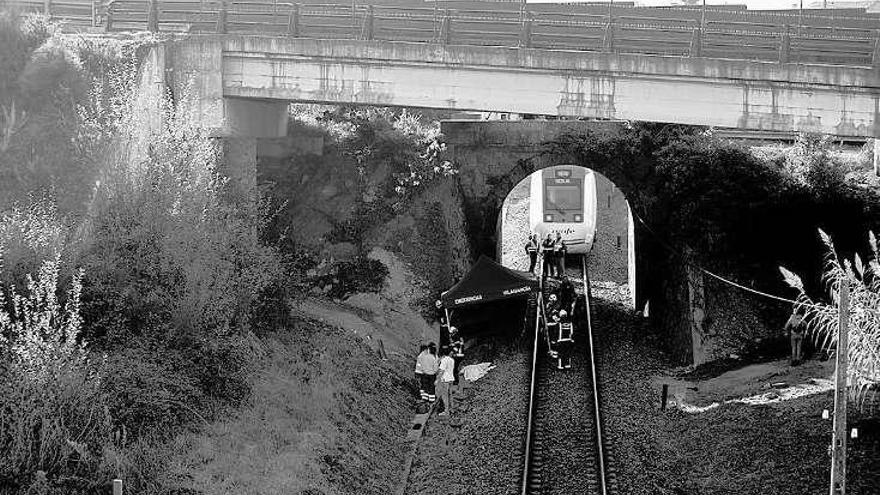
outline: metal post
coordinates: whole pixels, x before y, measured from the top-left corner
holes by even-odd
[[[530,48],[532,45],[532,17],[530,12],[529,17],[523,21],[520,36],[520,47]]]
[[[779,63],[787,63],[790,61],[791,41],[790,30],[789,25],[786,25],[784,33],[783,33],[780,45],[779,58]]]
[[[872,56],[872,64],[874,68],[880,68],[880,31],[875,32],[874,46]]]
[[[844,495],[846,482],[847,415],[847,381],[848,347],[849,299],[849,281],[844,275],[844,279],[840,280],[839,305],[839,326],[836,359],[834,409],[834,427],[832,437],[832,457],[830,495]]]
[[[122,495],[123,491],[122,479],[114,479],[113,482],[113,495]]]
[[[689,55],[691,57],[702,57],[702,30],[703,29],[699,28],[694,29],[690,46]]]
[[[701,15],[700,28],[703,29],[705,28],[706,12],[706,0],[703,0],[702,5],[701,11]]]
[[[365,39],[370,40],[374,40],[374,7],[371,3],[368,7],[365,22],[364,35]]]
[[[288,36],[295,37],[299,37],[299,29],[300,5],[297,3],[293,4],[290,13],[289,11],[288,26]]]
[[[445,16],[443,20],[442,39],[443,44],[449,44],[451,40],[452,34],[452,20],[449,9],[445,9]]]
[[[43,11],[44,15],[49,16],[51,16],[51,0],[44,0],[43,5]]]
[[[614,49],[614,31],[613,18],[609,16],[608,24],[607,22],[603,38],[603,46],[602,48],[604,52],[612,52]]]
[[[159,11],[158,0],[149,0],[148,9],[147,30],[151,32],[158,32],[159,28]]]
[[[228,0],[222,0],[219,12],[218,13],[218,18],[217,25],[216,29],[217,33],[226,34],[227,32]]]

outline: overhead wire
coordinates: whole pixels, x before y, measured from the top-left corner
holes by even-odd
[[[632,209],[630,209],[631,214],[638,220],[655,239],[659,244],[676,256],[680,258],[689,266],[711,277],[736,288],[770,299],[792,304],[798,307],[807,307],[817,309],[828,309],[828,307],[823,305],[811,304],[765,292],[739,283],[717,274],[695,263],[687,256],[669,244],[656,232],[649,226],[647,222]]]

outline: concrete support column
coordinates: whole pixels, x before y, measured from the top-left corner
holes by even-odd
[[[706,351],[704,347],[704,339],[706,332],[704,326],[706,311],[703,272],[691,265],[686,266],[687,274],[687,284],[690,314],[690,318],[693,364],[695,367],[707,361]]]
[[[220,139],[222,156],[221,160],[220,173],[229,179],[229,185],[228,189],[232,198],[238,200],[243,200],[255,197],[256,193],[257,138],[243,137],[229,137]]]
[[[875,176],[880,176],[880,144],[878,144],[878,139],[872,139],[873,145],[873,167]]]

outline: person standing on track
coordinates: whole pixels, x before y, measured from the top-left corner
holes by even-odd
[[[541,252],[543,261],[542,264],[542,278],[546,279],[548,276],[552,276],[556,266],[554,257],[553,256],[553,241],[550,233],[549,232],[541,245]]]
[[[450,416],[453,411],[453,407],[451,394],[451,390],[454,380],[454,369],[455,365],[454,361],[449,355],[450,351],[448,347],[442,347],[440,351],[439,369],[436,380],[436,386],[437,394],[444,406],[444,411],[439,414],[439,416]]]
[[[565,258],[567,254],[567,248],[562,238],[561,233],[557,232],[553,245],[554,259],[556,263],[556,277],[564,277],[565,273]]]
[[[568,312],[564,310],[559,310],[558,332],[555,346],[557,350],[557,358],[558,360],[557,369],[571,369],[571,358],[573,351],[574,340],[573,339],[573,325]]]
[[[557,339],[558,341],[560,319],[559,314],[555,309],[551,311],[548,307],[546,330],[549,343],[549,355],[554,358],[558,358]],[[556,296],[551,296],[551,298]]]
[[[535,233],[530,234],[527,242],[525,245],[525,250],[529,258],[530,264],[528,272],[533,273],[535,268],[538,254],[539,244]]]
[[[435,392],[435,383],[439,366],[439,362],[436,353],[436,345],[433,342],[429,343],[427,351],[419,355],[419,361],[422,372],[422,387],[425,391],[425,400],[432,402],[436,399]]]
[[[577,296],[574,286],[567,276],[563,276],[561,282],[557,289],[559,294],[558,299],[560,308],[573,313],[573,306]]]

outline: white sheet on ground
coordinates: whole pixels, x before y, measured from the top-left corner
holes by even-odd
[[[486,362],[463,367],[460,371],[463,375],[465,380],[470,381],[475,381],[485,376],[488,372],[496,367],[496,366],[491,363]]]

